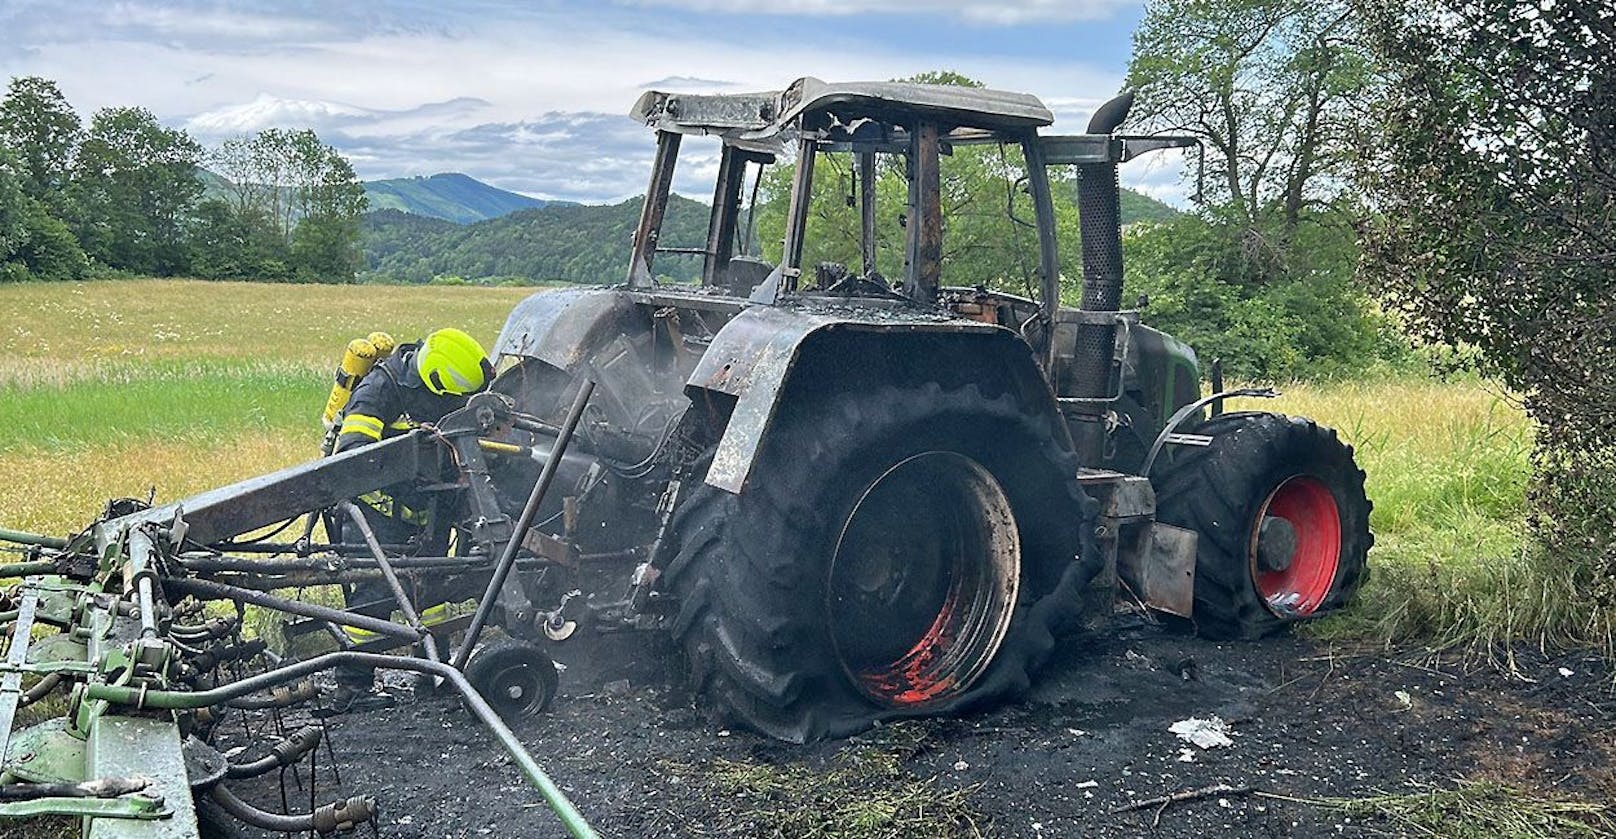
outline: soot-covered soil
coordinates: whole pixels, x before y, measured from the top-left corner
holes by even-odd
[[[691,708],[650,635],[623,634],[575,638],[554,651],[566,668],[553,711],[516,726],[531,751],[603,836],[1002,836],[1006,837],[1386,835],[1388,826],[1342,810],[1284,798],[1355,797],[1453,787],[1458,779],[1492,780],[1549,797],[1616,801],[1616,704],[1609,667],[1596,657],[1519,655],[1509,669],[1336,649],[1299,639],[1220,645],[1140,625],[1066,646],[1024,701],[967,718],[904,723],[845,740],[798,747],[716,727]],[[337,719],[330,726],[345,793],[374,794],[381,808],[379,835],[400,838],[562,836],[563,830],[491,738],[450,698],[407,699],[396,708]],[[1168,731],[1175,721],[1212,715],[1232,729],[1230,746],[1201,750]],[[1114,814],[1122,805],[1219,784],[1238,791]],[[237,789],[260,806],[279,804],[278,778],[272,775]],[[340,796],[323,766],[317,795],[323,802]],[[292,801],[308,799],[287,776]]]

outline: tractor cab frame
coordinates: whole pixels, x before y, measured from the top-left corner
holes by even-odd
[[[895,82],[832,84],[804,77],[782,92],[734,95],[683,95],[652,91],[640,97],[630,115],[657,131],[657,147],[644,209],[634,237],[626,288],[711,304],[714,296],[732,298],[732,305],[810,305],[830,301],[875,310],[928,310],[1013,331],[1031,348],[1041,377],[1051,386],[1086,463],[1129,473],[1140,469],[1166,417],[1198,397],[1199,370],[1192,349],[1139,322],[1139,312],[1120,307],[1122,271],[1116,165],[1150,151],[1194,145],[1193,138],[1113,135],[1130,99],[1114,100],[1081,135],[1040,135],[1054,120],[1050,111],[1032,95],[973,88]],[[992,278],[947,276],[944,253],[947,234],[940,170],[956,147],[991,144],[1016,149],[1023,164],[1022,186],[1032,205],[1037,284],[1033,293],[1021,296],[993,287]],[[859,265],[804,266],[817,161],[832,155],[851,157],[859,222]],[[722,140],[707,238],[700,248],[663,245],[661,230],[685,136],[716,136]],[[779,265],[741,253],[754,229],[744,190],[750,173],[754,206],[763,168],[787,157],[795,158]],[[1051,172],[1073,166],[1081,196],[1084,288],[1081,309],[1061,307],[1062,275]],[[889,279],[877,272],[877,157],[895,159],[905,179],[902,276]],[[656,281],[654,267],[660,255],[701,258],[700,290],[689,294]]]

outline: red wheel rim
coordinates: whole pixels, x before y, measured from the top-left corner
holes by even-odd
[[[831,559],[827,583],[826,616],[834,651],[854,686],[872,700],[892,708],[919,709],[955,698],[970,688],[994,661],[1011,623],[1019,588],[1021,559],[1019,533],[1007,495],[988,470],[970,458],[946,450],[918,454],[894,465],[865,490],[849,513]]]
[[[1341,525],[1338,505],[1325,483],[1311,476],[1294,476],[1281,483],[1269,496],[1255,520],[1250,541],[1250,554],[1256,587],[1270,611],[1281,617],[1303,617],[1313,613],[1322,606],[1333,588],[1339,566],[1341,550]],[[1260,570],[1256,565],[1258,532],[1264,519],[1269,516],[1286,520],[1294,530],[1296,545],[1289,566],[1282,571]]]

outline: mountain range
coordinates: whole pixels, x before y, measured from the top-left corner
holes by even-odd
[[[639,219],[643,198],[637,197],[612,205],[549,204],[466,225],[391,209],[368,212],[361,221],[362,243],[368,272],[376,279],[422,284],[445,276],[484,281],[495,278],[523,281],[562,279],[579,282],[608,282],[621,279],[626,269],[628,244]],[[709,211],[707,205],[675,194],[670,200],[664,217],[663,241],[673,245],[698,246],[705,240]],[[678,280],[693,280],[700,272],[699,260],[681,256],[665,256],[656,263],[657,272]]]
[[[556,203],[501,189],[459,173],[442,173],[431,175],[363,182],[371,211],[394,210],[464,224],[495,218],[520,210],[540,208]]]
[[[432,175],[369,181],[364,184],[371,211],[393,210],[462,225],[498,218],[514,212],[553,206],[597,206],[606,213],[605,205],[576,205],[571,202],[549,201],[501,189],[461,173],[440,173]],[[1177,210],[1144,194],[1123,187],[1121,198],[1123,222],[1164,220],[1178,214]],[[210,173],[204,173],[204,178],[218,178]]]

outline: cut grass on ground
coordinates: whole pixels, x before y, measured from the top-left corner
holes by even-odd
[[[704,766],[666,764],[662,770],[671,778],[692,779],[714,793],[726,823],[752,826],[758,834],[785,839],[948,839],[983,836],[985,827],[968,802],[976,787],[943,788],[936,777],[919,778],[903,764],[925,745],[931,730],[927,721],[903,721],[853,739],[821,767],[792,762],[779,764],[721,759]]]
[[[1316,806],[1367,819],[1390,830],[1390,835],[1450,839],[1569,839],[1573,837],[1606,837],[1616,834],[1616,824],[1610,805],[1546,798],[1512,787],[1490,782],[1460,781],[1450,788],[1432,787],[1405,794],[1384,794],[1355,798],[1294,798],[1270,794],[1266,796]]]

